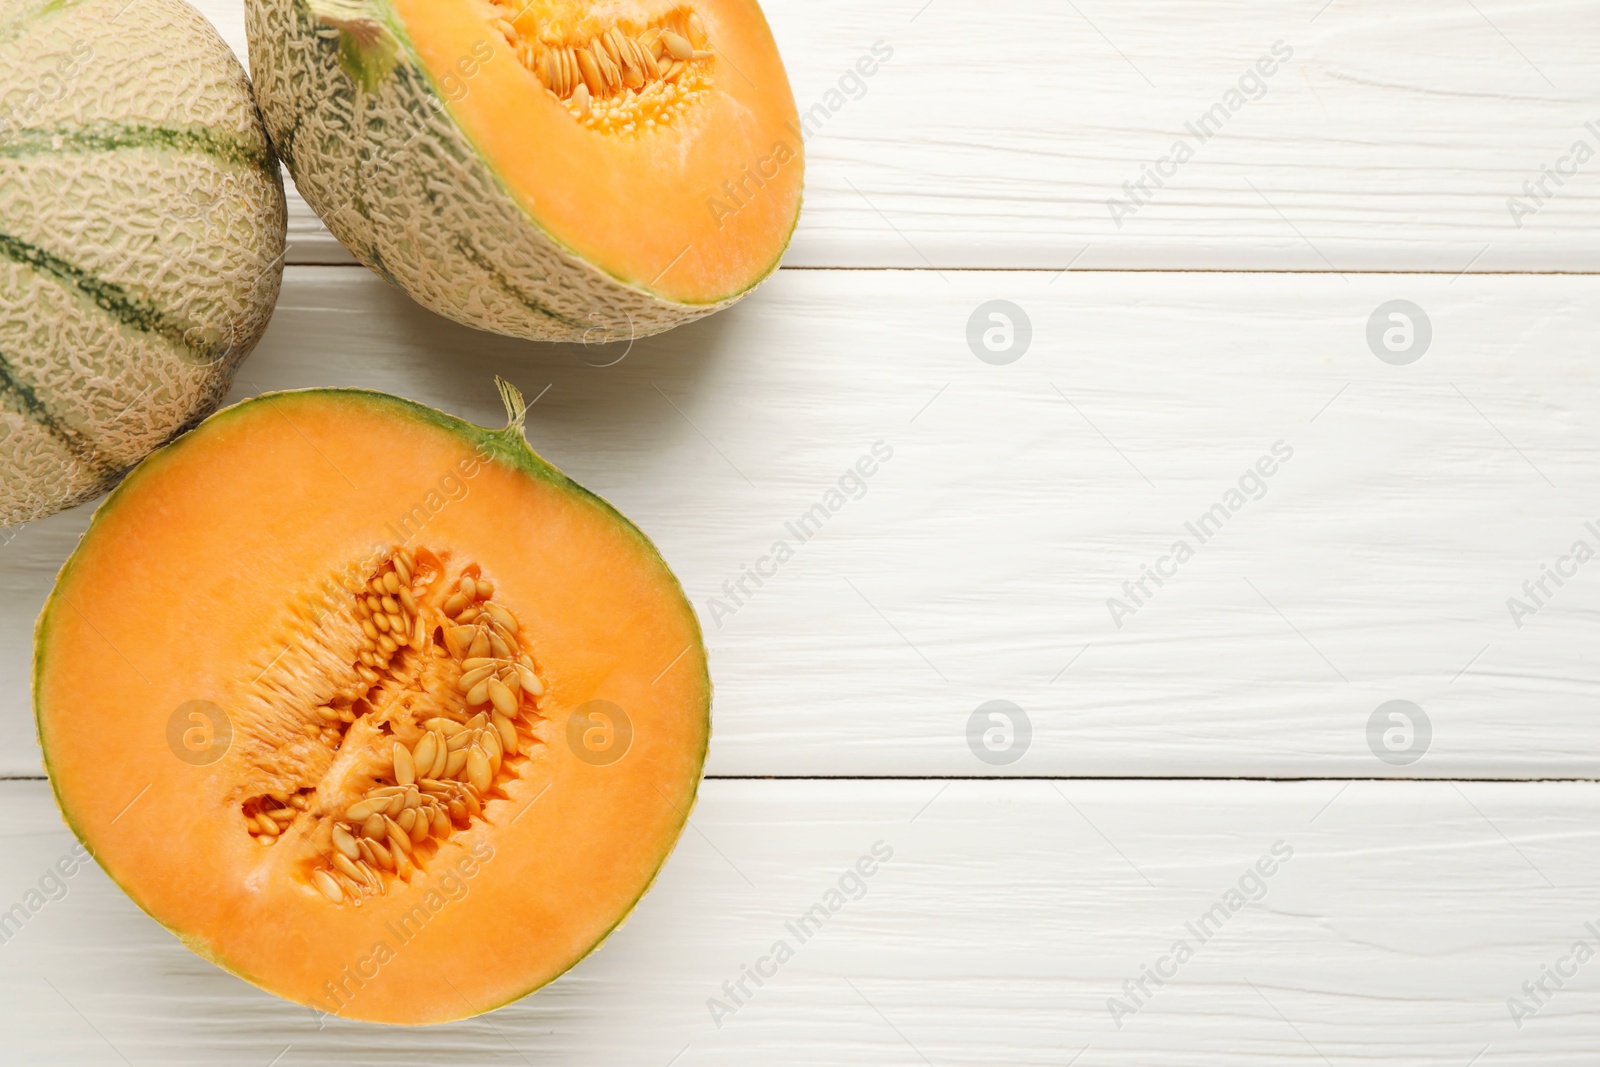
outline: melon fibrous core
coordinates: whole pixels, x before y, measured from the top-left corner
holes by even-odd
[[[648,335],[728,306],[774,270],[798,217],[802,166],[801,130],[783,67],[760,9],[752,0],[626,0],[607,3],[555,0],[247,0],[252,66],[267,126],[308,202],[356,257],[438,313],[480,328],[534,339],[595,341]]]
[[[522,401],[508,389],[512,425],[488,431],[401,399],[352,389],[270,394],[227,408],[142,462],[103,503],[48,599],[35,633],[34,702],[45,763],[63,815],[97,861],[133,900],[204,957],[275,994],[340,1017],[416,1025],[484,1013],[547,983],[578,962],[625,919],[663,864],[692,810],[709,736],[710,685],[699,624],[677,580],[639,529],[535,455],[521,438]]]
[[[615,135],[642,134],[672,127],[709,95],[714,75],[714,53],[705,48],[710,43],[703,20],[693,10],[677,9],[635,32],[636,22],[625,23],[589,16],[580,10],[555,14],[548,4],[536,8],[498,3],[494,25],[524,67],[536,74],[541,84],[566,104],[574,119],[590,129]],[[570,25],[577,33],[559,29]]]
[[[286,221],[281,175],[240,63],[206,20],[180,0],[0,0],[0,525],[27,521],[96,496],[151,450],[214,410],[271,316],[282,272]]]
[[[494,586],[476,564],[449,561],[425,547],[395,549],[363,583],[359,563],[326,577],[327,600],[302,602],[290,625],[303,630],[303,640],[293,644],[239,693],[237,710],[258,723],[292,722],[295,728],[253,754],[236,799],[244,831],[265,847],[297,828],[296,847],[316,853],[302,874],[332,901],[360,906],[364,897],[402,889],[458,830],[481,818],[487,799],[506,796],[496,785],[516,775],[506,761],[550,740],[536,702],[545,693],[515,616],[493,600]],[[204,715],[192,725],[205,732]]]

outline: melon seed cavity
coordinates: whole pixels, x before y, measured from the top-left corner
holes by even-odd
[[[693,10],[679,9],[646,25],[624,19],[601,27],[591,18],[542,17],[531,4],[494,0],[491,22],[521,63],[561,102],[578,122],[598,132],[630,134],[672,125],[711,89],[712,57],[705,22]]]
[[[515,615],[494,600],[494,586],[475,565],[449,567],[432,552],[397,550],[353,590],[336,623],[351,630],[344,637],[356,653],[347,678],[320,679],[332,698],[303,710],[298,727],[302,742],[327,746],[317,782],[265,789],[241,802],[243,828],[263,847],[281,842],[307,857],[301,871],[308,884],[334,904],[360,906],[365,897],[389,892],[397,881],[408,883],[445,841],[483,818],[485,803],[502,792],[538,744],[539,702],[546,691]]]

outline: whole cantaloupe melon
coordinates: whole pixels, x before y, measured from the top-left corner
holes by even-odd
[[[803,131],[772,35],[755,0],[246,0],[252,74],[267,128],[306,200],[357,258],[433,311],[478,328],[531,339],[601,341],[650,335],[733,303],[774,270],[799,217]]]
[[[87,500],[107,489],[146,454],[217,408],[237,367],[264,331],[279,291],[286,230],[285,202],[278,164],[262,127],[243,69],[208,21],[180,0],[0,0],[0,525],[26,521]]]

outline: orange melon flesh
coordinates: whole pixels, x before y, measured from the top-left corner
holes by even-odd
[[[709,93],[669,123],[629,135],[588,130],[517,58],[511,47],[489,22],[498,12],[481,0],[390,0],[403,29],[458,125],[513,194],[552,236],[612,276],[683,304],[711,303],[741,294],[770,272],[785,247],[798,215],[802,181],[801,130],[781,58],[759,7],[748,0],[698,0],[691,9],[704,22],[713,54]],[[615,23],[640,28],[684,14],[687,5],[658,3],[583,4],[540,2],[525,7],[516,27],[578,42]]]
[[[144,909],[204,956],[277,995],[350,1018],[399,1023],[441,1022],[487,1011],[551,980],[587,953],[629,913],[672,847],[692,807],[709,734],[709,683],[699,627],[678,583],[646,538],[614,510],[532,455],[515,428],[492,433],[399,399],[352,390],[272,394],[223,411],[143,463],[102,506],[41,615],[36,642],[35,701],[40,739],[62,813],[103,867]],[[323,897],[307,875],[328,838],[327,820],[307,814],[269,848],[257,844],[240,813],[242,799],[295,772],[295,664],[302,662],[305,610],[321,581],[386,546],[406,546],[494,580],[494,600],[516,615],[545,685],[533,734],[471,824],[448,835],[409,883],[397,879],[357,907]],[[211,701],[229,714],[233,735],[224,756],[203,766],[184,761],[168,743],[169,719],[194,700]],[[632,720],[632,743],[622,758],[603,766],[567,742],[568,717],[595,699],[613,702]],[[260,713],[263,686],[280,685],[272,715]]]

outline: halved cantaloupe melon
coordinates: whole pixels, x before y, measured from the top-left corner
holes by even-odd
[[[141,464],[102,506],[48,599],[36,632],[34,695],[40,743],[62,813],[95,858],[138,904],[204,957],[280,996],[344,1017],[411,1024],[451,1020],[495,1008],[555,978],[591,950],[631,911],[671,849],[693,805],[709,734],[710,687],[700,629],[680,586],[647,538],[621,515],[534,455],[521,437],[521,399],[508,390],[513,424],[491,432],[398,398],[358,390],[268,394],[224,410]]]
[[[435,311],[475,327],[528,338],[603,340],[651,334],[733,303],[775,268],[799,215],[803,148],[792,95],[767,23],[753,0],[247,0],[251,70],[267,126],[301,193],[353,255]]]

